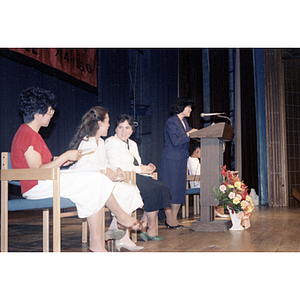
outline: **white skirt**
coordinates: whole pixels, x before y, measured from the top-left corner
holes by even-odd
[[[84,218],[92,216],[100,210],[105,204],[116,185],[106,176],[98,172],[87,172],[71,170],[62,170],[60,177],[60,193],[61,197],[68,198],[76,204],[78,214],[79,218]],[[33,199],[40,199],[53,197],[53,181],[44,180],[40,180],[37,185],[22,195],[26,198]]]
[[[115,182],[115,187],[113,191],[113,195],[115,196],[116,200],[121,208],[128,214],[132,213],[134,211],[139,208],[143,207],[143,203],[139,190],[136,185],[129,184],[122,182]]]

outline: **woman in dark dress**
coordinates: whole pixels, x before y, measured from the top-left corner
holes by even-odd
[[[196,129],[192,129],[185,118],[190,116],[194,103],[191,99],[185,98],[178,98],[173,105],[173,111],[174,113],[166,122],[164,130],[165,144],[162,155],[161,166],[161,170],[159,174],[159,179],[168,185],[171,191],[172,196],[171,203],[171,207],[173,218],[177,221],[177,226],[171,226],[165,220],[165,225],[170,229],[179,229],[183,227],[178,224],[177,215],[181,205],[185,203],[186,185],[187,164],[187,160],[189,156],[190,133],[198,130]]]

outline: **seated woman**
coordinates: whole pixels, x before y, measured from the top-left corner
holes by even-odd
[[[158,229],[156,225],[156,218],[159,210],[164,207],[168,224],[172,225],[174,222],[171,212],[171,202],[170,204],[171,195],[170,190],[167,185],[157,180],[155,180],[149,175],[153,173],[156,168],[152,163],[145,165],[142,164],[137,145],[134,141],[129,139],[133,132],[134,128],[134,122],[131,116],[124,114],[117,116],[115,130],[116,134],[105,141],[105,146],[107,158],[110,164],[125,171],[136,171],[136,182],[141,194],[144,204],[144,214],[141,220],[148,222],[149,226],[148,231],[139,235],[145,240],[162,240],[162,238],[158,236]]]
[[[104,144],[104,140],[100,138],[107,136],[109,125],[109,116],[107,110],[99,106],[91,108],[82,118],[82,121],[77,130],[70,144],[70,149],[78,149],[86,153],[82,158],[71,166],[70,169],[79,170],[97,171],[102,170],[104,171],[106,176],[114,182],[115,187],[113,191],[113,194],[120,206],[126,213],[130,214],[137,209],[143,207],[143,202],[137,187],[123,182],[125,178],[125,173],[119,168],[115,168],[108,164]],[[129,237],[129,232],[127,229],[125,236],[120,239],[116,237],[116,248],[118,251],[122,248],[132,251],[138,251],[144,248],[136,245]],[[115,236],[117,232],[117,222],[115,217],[114,217],[108,232],[112,232]]]
[[[41,127],[47,127],[54,113],[55,101],[55,97],[52,92],[38,87],[32,87],[23,91],[19,99],[19,107],[23,117],[24,123],[20,126],[13,139],[11,151],[11,157],[12,167],[16,169],[25,168],[54,168],[67,165],[78,160],[82,157],[82,150],[70,150],[60,155],[57,159],[53,160],[51,153],[40,134],[38,133]],[[148,225],[131,217],[121,209],[112,193],[114,185],[107,177],[99,172],[77,172],[66,170],[61,172],[60,183],[60,188],[61,196],[68,198],[76,204],[79,218],[87,218],[91,237],[90,251],[106,251],[102,241],[102,226],[103,208],[105,204],[115,214],[120,225],[135,230],[143,230]],[[20,182],[22,194],[25,198],[38,199],[53,197],[53,182],[48,180],[26,180]]]

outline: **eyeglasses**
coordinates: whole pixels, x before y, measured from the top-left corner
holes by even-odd
[[[55,111],[56,110],[52,108],[48,110],[46,114],[48,115],[53,116],[53,115]]]

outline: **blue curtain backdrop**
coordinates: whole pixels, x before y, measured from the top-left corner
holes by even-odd
[[[267,161],[267,157],[266,122],[265,99],[264,69],[264,56],[263,49],[253,49],[253,65],[254,71],[255,93],[256,124],[257,138],[257,149],[258,157],[257,155],[258,173],[258,195],[260,195],[260,205],[268,205],[268,182]]]

